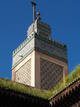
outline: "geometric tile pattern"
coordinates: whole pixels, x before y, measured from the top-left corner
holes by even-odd
[[[55,86],[56,86],[56,85],[59,81],[63,79],[63,67],[59,65],[54,63],[41,58],[40,59],[40,83],[41,89],[50,89]]]
[[[30,59],[17,71],[16,72],[16,76],[14,77],[16,77],[15,81],[23,84],[30,85],[31,85],[31,59]]]

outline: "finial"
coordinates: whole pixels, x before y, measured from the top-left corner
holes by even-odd
[[[33,8],[33,23],[35,23],[36,11],[35,13],[36,4],[33,0],[31,3]]]
[[[33,7],[34,4],[36,7],[36,2],[33,1],[31,2]]]

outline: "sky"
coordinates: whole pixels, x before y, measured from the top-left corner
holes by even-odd
[[[53,39],[66,44],[68,48],[68,58],[69,72],[73,70],[79,63],[80,65],[80,0],[36,0],[37,2],[37,6],[35,11],[40,10],[40,12],[42,20],[50,25],[52,30],[52,34],[51,35]],[[0,78],[6,78],[11,79],[12,69],[12,53],[14,49],[18,47],[19,44],[23,42],[26,38],[26,33],[29,26],[32,22],[33,18],[32,9],[32,7],[30,3],[31,0],[0,0]]]

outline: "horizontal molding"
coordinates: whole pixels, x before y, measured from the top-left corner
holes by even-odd
[[[30,36],[32,37],[28,38],[21,43],[13,52],[13,56],[14,56],[26,46],[34,37],[35,36]]]
[[[28,53],[23,56],[23,58],[21,58],[18,62],[13,65],[12,64],[12,69],[13,69],[19,64],[30,54],[36,49],[32,48]]]
[[[51,54],[47,51],[42,50],[38,48],[32,48],[28,53],[23,56],[23,58],[22,58],[16,63],[12,66],[12,70],[13,69],[20,63],[30,54],[34,51],[34,50],[42,53],[54,58],[62,61],[66,63],[68,63],[68,60],[61,57],[57,56],[53,54]]]
[[[47,51],[42,50],[39,48],[35,48],[35,50],[42,53],[54,58],[64,62],[67,63],[68,63],[68,60],[62,57],[60,57],[56,55],[52,54]]]

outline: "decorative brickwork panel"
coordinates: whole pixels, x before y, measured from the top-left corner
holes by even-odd
[[[31,59],[27,61],[16,73],[16,80],[14,81],[19,82],[27,85],[31,85]]]
[[[41,57],[40,59],[40,79],[41,89],[49,89],[55,86],[59,81],[63,79],[63,67],[54,63],[51,62],[43,59]]]

